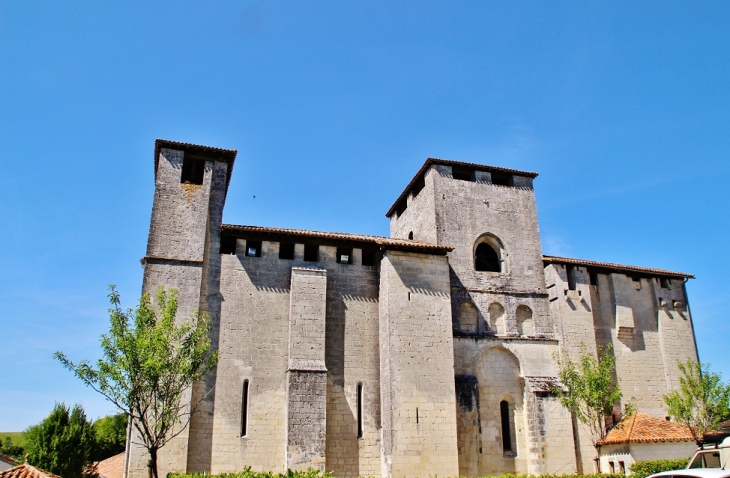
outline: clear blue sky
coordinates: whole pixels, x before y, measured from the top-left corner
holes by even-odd
[[[728,308],[728,192],[730,140],[730,2],[557,2],[390,2],[226,2],[45,2],[8,0],[0,3],[0,248],[4,251],[0,279],[0,431],[21,430],[45,417],[56,401],[81,402],[94,419],[113,409],[52,360],[52,353],[61,349],[74,359],[97,357],[99,336],[107,327],[107,284],[117,284],[128,307],[138,298],[153,194],[153,142],[157,137],[239,150],[224,217],[225,222],[388,235],[384,213],[428,156],[538,171],[536,190],[544,253],[692,272],[698,276],[688,286],[701,358],[730,379]]]

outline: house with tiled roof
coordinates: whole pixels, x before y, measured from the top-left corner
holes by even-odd
[[[629,467],[636,461],[667,459],[690,458],[697,449],[696,443],[689,428],[685,425],[670,421],[666,418],[660,418],[637,412],[623,420],[609,431],[605,439],[600,444],[601,466],[602,472],[628,472]]]
[[[0,472],[0,478],[62,478],[56,475],[30,465],[27,462],[20,465]]]
[[[7,455],[3,454],[0,453],[0,471],[3,471],[16,466],[20,464],[20,462],[11,457]]]
[[[123,478],[124,474],[124,469],[125,451],[116,455],[101,461],[96,464],[96,471],[98,475],[98,478]]]

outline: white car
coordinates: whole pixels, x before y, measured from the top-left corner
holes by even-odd
[[[684,469],[668,471],[663,472],[651,475],[647,478],[730,478],[730,470],[727,470],[719,468],[695,468],[691,469]]]

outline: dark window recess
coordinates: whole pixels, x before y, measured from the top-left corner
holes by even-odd
[[[413,240],[413,231],[410,231],[408,235],[408,239],[411,240]]]
[[[589,269],[589,277],[590,285],[593,286],[598,286],[598,274],[596,271],[592,270]]]
[[[577,286],[576,275],[576,269],[573,265],[569,265],[567,266],[566,267],[566,272],[568,284],[568,289],[571,290],[576,290]]]
[[[491,174],[492,184],[496,185],[507,186],[513,186],[513,177],[511,174],[499,171],[492,171]]]
[[[262,244],[260,240],[246,240],[246,251],[245,255],[251,257],[261,257],[261,246]]]
[[[203,182],[205,165],[205,161],[196,159],[192,157],[188,157],[185,154],[183,161],[181,176],[181,183],[185,183],[201,185]]]
[[[660,280],[661,288],[666,289],[670,289],[670,280],[666,278],[660,278]]]
[[[482,271],[501,272],[501,266],[498,254],[488,243],[481,243],[476,247],[475,258],[475,270]]]
[[[632,281],[636,282],[640,282],[641,280],[642,279],[638,276],[633,276],[631,277]]]
[[[362,439],[363,435],[363,386],[360,382],[357,386],[357,437]]]
[[[512,441],[511,437],[510,416],[509,403],[504,400],[500,402],[501,425],[502,431],[502,436],[503,454],[512,454]]]
[[[425,186],[425,181],[424,177],[420,177],[413,186],[411,190],[412,197],[416,197]]]
[[[244,379],[242,394],[241,422],[241,437],[247,436],[247,422],[248,410],[249,388],[249,381]]]
[[[397,204],[396,207],[396,216],[399,217],[403,214],[407,207],[407,202],[408,201],[404,200],[400,202],[402,203]]]
[[[236,238],[233,236],[224,235],[221,237],[220,250],[220,254],[236,254]]]
[[[352,248],[341,248],[337,247],[337,262],[341,264],[352,264]]]
[[[376,250],[372,249],[362,249],[362,266],[374,266],[376,261]]]
[[[291,243],[281,242],[279,249],[279,259],[294,260],[294,252],[295,244]]]
[[[304,261],[311,262],[318,262],[318,252],[319,246],[317,245],[305,244],[304,249]]]
[[[466,181],[475,181],[475,169],[469,168],[454,166],[452,169],[452,175],[454,179]]]

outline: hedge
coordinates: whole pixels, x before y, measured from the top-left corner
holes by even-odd
[[[168,474],[166,478],[335,478],[330,472],[323,472],[312,469],[305,471],[296,471],[289,470],[285,473],[261,472],[253,472],[248,466],[244,471],[236,473],[226,473],[218,475],[213,475],[202,473],[177,474],[173,473]],[[482,478],[588,478],[626,478],[625,474],[590,474],[580,475],[574,474],[570,475],[566,474],[560,475],[529,475],[511,474],[507,474],[486,476]],[[671,460],[662,460],[665,461],[673,461]]]
[[[682,458],[680,459],[672,459],[654,460],[638,461],[633,463],[630,468],[632,478],[644,478],[655,473],[666,471],[684,469],[688,465],[689,458]]]

